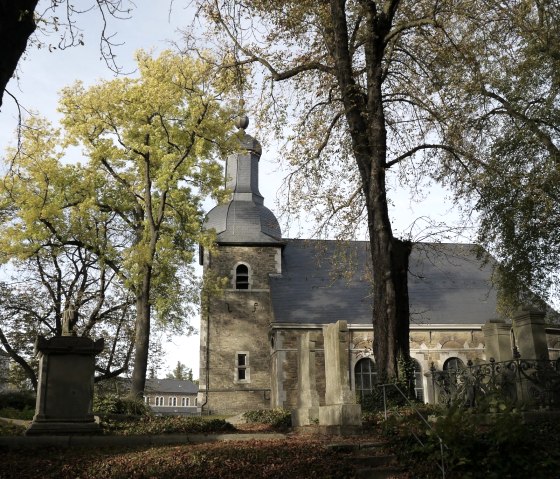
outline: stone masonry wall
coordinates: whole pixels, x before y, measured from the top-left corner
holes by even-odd
[[[256,247],[220,246],[218,253],[206,258],[204,267],[206,271],[210,270],[219,276],[228,278],[228,284],[221,294],[211,299],[208,309],[203,312],[201,324],[201,352],[199,402],[205,412],[218,413],[234,413],[270,407],[271,386],[270,375],[271,370],[268,331],[272,318],[268,279],[268,274],[279,272],[279,247]],[[235,290],[235,267],[241,263],[248,265],[250,289],[244,290]],[[244,368],[246,373],[246,380],[239,380],[237,374],[239,367],[236,362],[239,353],[246,354],[247,363]],[[209,342],[208,357],[206,346]]]
[[[424,376],[430,369],[432,362],[437,369],[442,370],[445,360],[456,357],[466,364],[468,360],[479,361],[486,359],[484,353],[484,336],[481,330],[477,329],[460,330],[422,329],[412,329],[410,335],[411,357],[417,360],[421,367],[423,375],[423,389],[429,388],[428,378]],[[325,372],[322,331],[320,327],[305,329],[277,329],[273,332],[274,338],[274,347],[272,351],[273,377],[275,384],[273,395],[273,403],[275,407],[284,407],[290,409],[297,407],[297,337],[305,331],[317,331],[316,359],[317,387],[321,406],[325,403]],[[350,380],[351,388],[355,391],[354,367],[360,359],[371,356],[373,334],[371,329],[351,328],[349,346]]]

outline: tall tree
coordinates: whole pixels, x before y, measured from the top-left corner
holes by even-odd
[[[61,244],[79,246],[93,253],[122,280],[134,297],[136,312],[134,368],[132,376],[132,394],[141,395],[144,389],[148,361],[152,310],[167,324],[187,319],[189,301],[196,301],[196,284],[191,267],[196,242],[206,242],[206,236],[201,230],[202,214],[201,201],[207,194],[217,194],[222,178],[219,160],[231,141],[228,136],[233,114],[220,103],[226,99],[233,79],[228,72],[217,72],[207,63],[165,52],[155,60],[140,52],[138,56],[139,77],[111,80],[86,89],[79,83],[63,91],[60,105],[68,144],[80,145],[88,159],[87,164],[68,181],[68,188],[60,194],[59,202],[55,204],[46,201],[32,208],[29,215],[19,216],[18,210],[12,213],[17,220],[10,226],[30,230],[35,227],[43,234],[53,234]],[[58,151],[56,138],[49,138],[49,129],[33,129],[38,144],[36,154],[51,157],[53,171],[65,168],[56,158],[63,158],[64,152]],[[106,214],[110,219],[108,241],[99,242],[90,219],[93,212]],[[72,222],[64,221],[61,215],[64,210],[71,211]]]
[[[276,131],[288,130],[292,147],[285,155],[294,169],[289,178],[288,195],[295,207],[314,212],[323,233],[333,228],[351,235],[363,218],[369,235],[373,273],[374,355],[382,374],[395,375],[397,355],[408,353],[408,328],[407,261],[411,245],[394,237],[389,216],[387,178],[391,174],[419,190],[432,178],[452,188],[458,201],[468,199],[481,215],[480,241],[504,263],[504,270],[535,290],[546,291],[557,276],[558,238],[558,24],[557,1],[508,0],[504,2],[442,0],[356,0],[290,1],[273,4],[264,1],[200,0],[200,5],[221,35],[230,41],[232,62],[238,65],[261,64],[268,81],[263,90],[265,120],[275,122]],[[501,280],[502,286],[511,286],[513,282]]]
[[[294,147],[287,155],[294,168],[289,189],[290,199],[319,206],[312,206],[324,226],[332,225],[337,219],[346,225],[365,219],[369,236],[373,277],[372,291],[375,359],[381,374],[391,377],[397,375],[397,356],[408,356],[408,337],[409,321],[407,273],[411,243],[394,237],[388,209],[387,174],[398,168],[402,176],[426,177],[438,157],[450,151],[440,138],[438,126],[443,120],[439,114],[440,97],[429,64],[434,54],[430,37],[446,24],[453,2],[429,1],[408,2],[397,0],[374,1],[370,0],[290,1],[281,2],[216,0],[201,2],[202,7],[222,35],[232,44],[231,57],[237,65],[250,63],[263,65],[268,79],[272,81],[266,113],[285,121],[285,104],[275,109],[274,101],[287,102],[294,99],[292,113],[296,120],[291,140]],[[282,83],[291,83],[284,91],[289,94],[281,98]]]
[[[187,380],[192,381],[193,377],[192,368],[189,368],[184,364],[178,361],[175,367],[172,372],[167,374],[166,378],[170,379]]]
[[[36,387],[36,374],[32,351],[37,334],[52,336],[62,334],[62,318],[65,310],[74,309],[74,328],[77,335],[104,335],[107,339],[107,349],[100,357],[98,379],[112,377],[127,370],[133,347],[133,300],[115,273],[99,257],[76,242],[71,232],[77,235],[80,224],[89,233],[88,242],[98,247],[115,241],[117,236],[110,214],[82,206],[80,211],[74,207],[82,202],[92,190],[92,184],[82,178],[87,172],[80,165],[60,165],[56,146],[60,139],[57,133],[40,120],[31,120],[29,127],[24,129],[19,154],[7,153],[14,160],[0,185],[0,258],[9,265],[3,275],[13,279],[0,285],[0,341],[12,358],[25,372],[32,384]]]
[[[543,298],[559,297],[560,281],[558,262],[560,255],[560,7],[557,1],[508,0],[503,2],[471,2],[470,22],[456,22],[453,30],[448,31],[446,41],[451,39],[454,46],[445,58],[438,58],[438,71],[447,73],[441,83],[441,93],[447,97],[447,135],[456,151],[461,151],[464,161],[445,164],[440,175],[454,187],[459,199],[467,199],[473,202],[480,218],[479,242],[495,255],[501,263],[499,282],[506,310],[528,301],[527,286]],[[482,31],[476,25],[490,25],[483,30],[484,43],[480,41]]]
[[[106,338],[106,348],[98,358],[96,381],[112,378],[127,371],[134,344],[134,317],[131,298],[122,292],[122,285],[114,285],[109,271],[99,269],[99,265],[92,262],[87,253],[76,248],[67,248],[54,254],[43,252],[17,265],[12,281],[0,283],[0,343],[30,382],[35,390],[37,386],[37,363],[33,350],[33,345],[38,335],[49,337],[62,334],[62,316],[66,308],[75,312],[72,328],[75,334],[81,336],[101,336]]]
[[[32,35],[36,28],[34,13],[38,0],[23,0],[19,1],[7,0],[0,0],[0,41],[3,46],[3,53],[0,59],[0,107],[1,107],[4,92],[7,84],[14,74],[18,63],[26,48],[29,37]]]
[[[39,0],[0,0],[0,43],[3,47],[3,53],[0,57],[0,108],[2,103],[7,84],[14,75],[20,59],[32,41],[32,36],[38,26],[45,32],[52,30],[57,38],[49,45],[49,49],[58,48],[63,49],[83,43],[83,38],[80,30],[77,26],[75,16],[81,13],[94,9],[98,9],[103,26],[100,33],[100,50],[102,56],[110,68],[118,72],[119,68],[115,61],[115,56],[113,52],[114,42],[113,36],[106,30],[107,24],[107,17],[127,18],[133,4],[126,0],[93,0],[87,5],[82,5],[78,8],[67,0],[50,0],[39,5]]]

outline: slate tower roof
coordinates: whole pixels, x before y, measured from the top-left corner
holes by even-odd
[[[264,199],[258,189],[258,166],[262,151],[260,143],[254,138],[245,132],[249,122],[247,116],[243,116],[238,119],[237,123],[240,148],[238,152],[231,155],[227,158],[226,169],[226,187],[233,192],[231,199],[226,203],[214,207],[208,214],[205,221],[205,229],[216,229],[218,244],[270,244],[281,243],[282,234],[278,221],[275,216],[264,204]]]

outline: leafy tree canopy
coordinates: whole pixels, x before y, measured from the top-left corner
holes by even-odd
[[[33,120],[24,128],[21,149],[9,153],[8,158],[14,158],[2,188],[2,213],[4,221],[0,229],[0,250],[5,261],[14,258],[27,258],[39,253],[44,246],[63,248],[75,245],[95,255],[100,264],[111,270],[133,296],[136,308],[135,361],[133,377],[133,395],[143,391],[148,357],[152,309],[165,324],[180,325],[188,318],[190,307],[197,299],[197,285],[191,266],[196,243],[210,243],[210,237],[200,229],[203,217],[202,200],[208,195],[219,197],[223,194],[219,188],[223,177],[219,161],[234,143],[229,134],[234,114],[227,101],[236,79],[226,70],[217,70],[208,62],[165,52],[155,59],[143,52],[138,52],[138,78],[119,78],[86,88],[80,82],[63,90],[60,104],[63,132],[52,127],[44,120]],[[87,159],[83,164],[71,160],[79,147]]]

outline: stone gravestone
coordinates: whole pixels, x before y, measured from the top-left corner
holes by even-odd
[[[349,371],[348,329],[346,321],[338,321],[323,328],[324,340],[325,372],[326,385],[325,400],[325,406],[319,407],[319,424],[329,433],[341,434],[359,432],[361,428],[361,406],[357,404],[355,394],[350,388]]]
[[[486,322],[482,327],[485,340],[485,348],[486,360],[489,361],[491,357],[498,362],[511,360],[513,358],[513,354],[511,338],[511,324],[506,323],[505,320],[493,319]]]
[[[319,413],[319,397],[316,386],[315,355],[316,338],[314,333],[306,332],[300,335],[298,339],[298,387],[297,392],[298,396],[297,409],[293,410],[291,414],[293,427],[298,427],[312,425],[318,421]]]
[[[518,311],[512,321],[512,325],[515,336],[517,349],[522,359],[537,360],[549,360],[549,353],[546,334],[545,312],[527,307]]]
[[[100,432],[99,426],[95,421],[92,410],[94,377],[95,356],[103,350],[104,344],[103,338],[95,341],[89,338],[75,336],[73,330],[75,312],[71,308],[64,313],[63,324],[63,336],[57,336],[49,339],[39,336],[34,349],[39,356],[39,380],[35,416],[25,435],[46,434],[60,435],[67,434],[88,434]]]

